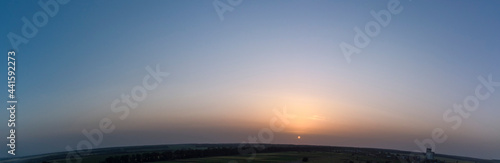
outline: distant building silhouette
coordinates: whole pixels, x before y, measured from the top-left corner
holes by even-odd
[[[426,152],[425,156],[426,154],[426,159],[429,160],[434,160],[434,151],[433,153],[431,148],[427,148]]]
[[[444,163],[444,161],[438,161],[438,160],[434,158],[434,154],[435,154],[432,150],[431,148],[427,148],[426,150],[424,163]]]

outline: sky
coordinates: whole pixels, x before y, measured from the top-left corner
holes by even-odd
[[[101,119],[110,118],[116,130],[103,136],[102,142],[94,148],[124,146],[190,143],[239,143],[267,128],[275,115],[272,109],[285,109],[295,116],[283,131],[275,132],[271,143],[284,144],[301,144],[385,148],[413,151],[420,149],[414,141],[432,138],[432,132],[437,128],[443,129],[447,137],[446,141],[437,143],[434,150],[439,153],[490,159],[500,159],[500,118],[500,87],[490,94],[468,118],[462,118],[462,124],[456,129],[452,128],[455,123],[446,121],[442,115],[474,94],[477,86],[481,85],[480,76],[486,79],[491,75],[493,81],[499,81],[500,44],[500,1],[399,1],[400,12],[392,15],[388,25],[380,27],[379,33],[358,53],[351,54],[349,63],[340,47],[342,42],[355,46],[355,26],[365,32],[365,25],[377,20],[369,13],[388,9],[389,1],[356,0],[352,1],[298,0],[285,1],[245,0],[223,13],[223,19],[220,18],[212,1],[131,1],[71,1],[66,4],[59,4],[58,12],[47,21],[29,41],[14,47],[7,35],[11,32],[22,36],[23,16],[32,22],[34,14],[43,10],[36,1],[22,1],[9,0],[0,2],[1,33],[0,46],[3,54],[13,49],[16,53],[16,92],[18,99],[16,118],[17,156],[65,151],[66,145],[76,149],[78,141],[87,140],[82,131],[98,128]],[[119,118],[123,113],[110,110],[113,101],[140,85],[144,77],[148,75],[147,65],[155,69],[157,64],[162,72],[170,73],[155,89],[147,92],[147,97],[123,120]],[[6,123],[0,126],[1,135],[7,136],[8,127]],[[1,148],[0,157],[10,157],[4,144]],[[8,111],[3,110],[0,122],[8,121]],[[3,77],[7,76],[7,71],[1,71]],[[230,5],[226,0],[220,0],[223,4]],[[4,68],[8,62],[1,62]],[[481,92],[489,92],[484,87]]]

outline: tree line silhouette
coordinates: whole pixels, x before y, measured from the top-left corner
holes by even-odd
[[[187,149],[171,150],[167,150],[159,152],[150,152],[130,154],[110,156],[100,163],[136,163],[145,162],[166,161],[180,159],[201,158],[205,157],[226,156],[239,155],[238,149],[235,147],[209,147],[205,149]],[[309,147],[311,148],[303,147],[296,147],[292,146],[284,147],[274,147],[272,146],[268,147],[261,145],[258,151],[260,153],[272,153],[276,152],[299,151],[317,151],[319,147]]]
[[[107,157],[102,163],[131,163],[144,162],[165,161],[179,159],[199,158],[203,157],[222,156],[232,155],[236,155],[239,153],[235,148],[217,147],[213,148],[201,149],[182,149],[173,151],[169,150],[160,152],[150,152],[133,154],[114,156]]]

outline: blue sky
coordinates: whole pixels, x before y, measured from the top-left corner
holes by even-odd
[[[147,73],[145,66],[160,65],[161,69],[172,74],[157,88],[150,92],[147,99],[124,120],[114,120],[118,130],[105,136],[100,147],[178,143],[206,143],[241,142],[267,125],[273,114],[272,108],[286,106],[300,117],[283,132],[277,134],[274,143],[295,143],[298,134],[304,144],[359,146],[412,150],[417,148],[413,141],[430,137],[431,131],[437,127],[444,128],[449,139],[436,147],[439,153],[488,158],[498,158],[500,130],[495,124],[499,124],[499,93],[495,92],[468,118],[458,130],[450,130],[450,124],[443,121],[442,114],[473,93],[479,82],[477,77],[492,75],[494,81],[500,81],[498,66],[500,61],[499,2],[485,1],[401,1],[402,13],[392,16],[391,20],[360,54],[352,54],[352,63],[347,63],[339,47],[340,42],[353,43],[354,27],[364,27],[367,22],[374,20],[369,11],[386,9],[388,1],[273,1],[258,0],[244,2],[225,14],[222,22],[210,1],[72,1],[59,7],[59,12],[26,44],[22,44],[17,48],[18,66],[18,126],[19,156],[62,151],[66,145],[74,146],[84,138],[80,130],[95,128],[99,120],[106,117],[116,118],[117,114],[109,109],[112,101],[139,84]],[[13,48],[7,36],[9,31],[21,35],[22,17],[30,18],[41,9],[35,1],[1,1],[0,17],[2,21],[0,45],[5,53]],[[0,131],[7,131],[7,125],[1,125]],[[7,121],[8,116],[1,116],[0,121]],[[326,121],[310,120],[315,116]]]

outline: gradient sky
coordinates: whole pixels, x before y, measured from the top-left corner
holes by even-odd
[[[63,151],[66,145],[73,147],[81,140],[85,140],[81,130],[97,128],[100,119],[110,117],[116,126],[114,133],[105,135],[100,147],[159,144],[190,143],[238,143],[266,128],[273,115],[273,109],[285,107],[296,116],[283,132],[275,133],[274,143],[308,144],[387,148],[406,150],[418,149],[413,140],[429,138],[434,127],[443,128],[448,136],[447,142],[437,145],[437,153],[487,158],[499,158],[500,144],[500,92],[495,92],[456,130],[451,129],[452,124],[443,121],[443,113],[472,93],[479,83],[477,77],[492,75],[494,81],[500,81],[499,65],[500,61],[500,1],[401,1],[403,11],[392,19],[360,54],[354,54],[349,65],[338,46],[342,42],[353,43],[355,25],[364,29],[365,23],[374,20],[369,11],[386,9],[387,1],[322,1],[246,0],[225,15],[224,21],[220,21],[211,1],[72,1],[60,7],[58,14],[50,19],[47,25],[39,29],[38,34],[17,49],[17,93],[19,100],[17,116],[18,156]],[[124,120],[117,119],[120,114],[110,111],[111,102],[141,83],[144,76],[148,74],[144,67],[157,65],[171,74],[157,89],[149,92],[147,99]],[[0,45],[4,55],[13,48],[6,36],[10,31],[20,35],[23,15],[30,19],[34,13],[42,10],[35,1],[0,1],[1,33]],[[6,123],[0,126],[1,135],[6,136],[7,127]],[[0,157],[7,157],[6,146],[2,144]],[[4,109],[0,121],[7,122],[8,112]],[[2,71],[2,76],[7,76],[6,71]]]

